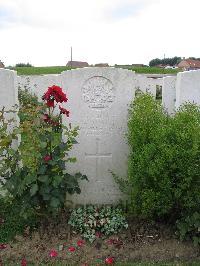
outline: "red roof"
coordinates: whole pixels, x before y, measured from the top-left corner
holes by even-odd
[[[76,67],[80,68],[84,67],[88,67],[90,65],[86,62],[76,61],[68,61],[67,66]]]
[[[200,60],[188,59],[183,60],[185,61],[191,66],[189,67],[200,68]]]

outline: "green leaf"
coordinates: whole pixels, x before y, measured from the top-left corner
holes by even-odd
[[[71,140],[71,143],[74,144],[78,144],[77,140],[75,138]]]
[[[60,204],[60,202],[58,198],[53,197],[50,202],[50,206],[54,208],[57,208]]]
[[[41,142],[40,144],[41,148],[46,148],[47,147],[47,143],[45,142]]]
[[[74,157],[70,158],[67,158],[66,162],[67,161],[73,163],[74,163],[78,160]]]
[[[39,185],[35,184],[31,187],[30,191],[30,195],[33,196],[35,195],[38,190],[38,186]]]
[[[45,175],[46,169],[46,165],[41,165],[38,171],[38,173],[43,175],[44,173]]]
[[[88,179],[86,175],[82,175],[79,171],[79,173],[76,173],[75,176],[76,179],[87,180],[88,182]]]
[[[46,182],[50,180],[49,179],[48,175],[42,175],[38,177],[38,180],[44,183],[48,183]]]
[[[62,182],[63,178],[63,176],[57,176],[59,175],[55,176],[54,175],[53,185],[54,187],[58,187],[58,185]]]

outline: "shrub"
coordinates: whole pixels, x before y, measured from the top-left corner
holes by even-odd
[[[159,103],[156,101],[149,94],[144,94],[137,97],[130,108],[130,114],[128,124],[128,139],[130,150],[128,173],[131,190],[131,206],[134,212],[143,216],[149,217],[160,216],[168,213],[172,206],[171,184],[168,176],[169,169],[168,165],[171,160],[171,155],[168,144],[165,140],[169,133],[168,122],[168,118]]]
[[[23,234],[24,233],[24,229],[27,229],[27,233],[29,233],[28,231],[33,229],[38,226],[38,223],[37,218],[34,214],[34,213],[30,211],[29,218],[27,219],[21,216],[20,215],[20,210],[21,206],[20,202],[15,201],[15,202],[10,201],[5,199],[6,198],[0,198],[0,243],[6,243],[11,240],[17,235]]]
[[[98,237],[102,234],[107,236],[118,233],[121,230],[128,227],[128,225],[125,218],[122,213],[122,209],[107,206],[103,207],[87,206],[88,207],[83,207],[73,210],[72,212],[68,223],[72,226],[77,233],[81,233],[83,237],[91,242],[92,242]]]
[[[37,151],[39,154],[41,147],[41,142],[39,137],[38,139],[38,121],[40,121],[41,113],[46,113],[46,108],[45,104],[39,101],[37,96],[30,93],[26,87],[23,91],[20,87],[18,96],[19,100],[19,110],[18,114],[20,119],[21,143],[20,147],[20,151],[23,163],[25,165],[29,168],[30,171],[36,171],[40,157],[36,157],[35,154]]]
[[[1,181],[3,188],[7,190],[13,199],[22,203],[21,210],[25,212],[31,207],[39,214],[50,214],[54,213],[64,206],[66,198],[66,192],[72,194],[81,192],[78,183],[79,180],[88,179],[83,175],[79,173],[71,175],[66,171],[65,166],[66,162],[75,162],[76,158],[69,158],[68,153],[76,142],[75,138],[78,134],[78,128],[72,129],[62,125],[62,115],[69,116],[69,111],[60,106],[60,114],[56,116],[54,113],[56,104],[66,102],[67,98],[60,87],[54,85],[48,89],[43,98],[45,104],[41,105],[36,104],[34,109],[32,104],[25,104],[26,108],[26,115],[23,119],[19,129],[15,128],[10,134],[8,130],[9,123],[5,120],[2,114],[0,123],[1,125],[0,132],[2,141],[0,144],[0,155],[2,159],[0,162],[0,175],[5,181]],[[22,133],[22,139],[18,151],[11,147],[13,139],[17,139],[18,133]],[[62,135],[65,135],[65,140],[62,140]]]
[[[195,246],[200,245],[200,213],[196,211],[197,212],[195,212],[188,216],[185,215],[185,216],[177,221],[177,225],[178,233],[180,236],[181,240],[185,239],[192,238],[193,241]]]
[[[126,190],[129,196],[132,212],[141,217],[157,219],[163,219],[174,224],[178,224],[178,228],[182,237],[187,235],[199,237],[199,218],[200,195],[199,184],[200,162],[200,108],[196,105],[187,103],[181,107],[173,117],[169,117],[156,100],[155,101],[151,95],[139,95],[132,104],[130,108],[130,113],[128,123],[128,141],[130,148],[130,152],[128,170],[128,190]],[[125,181],[120,183],[124,187]]]

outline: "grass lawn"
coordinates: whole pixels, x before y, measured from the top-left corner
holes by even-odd
[[[179,70],[181,69],[165,69],[154,67],[135,67],[131,68],[127,68],[130,69],[136,72],[136,73],[147,74],[176,74],[181,71]]]
[[[19,75],[34,75],[51,74],[59,74],[64,71],[69,70],[70,70],[70,68],[65,66],[51,66],[47,67],[17,67],[12,69],[18,72],[16,73]]]
[[[70,70],[70,68],[65,66],[51,66],[47,67],[17,67],[12,69],[15,70],[16,70],[18,75],[33,75],[52,74],[59,74],[64,71],[69,70]],[[134,68],[127,68],[134,71],[137,73],[150,74],[176,74],[181,70],[177,69],[164,69],[153,67],[136,67]]]

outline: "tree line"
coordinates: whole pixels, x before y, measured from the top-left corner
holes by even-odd
[[[149,66],[153,67],[154,66],[162,64],[163,65],[168,65],[173,66],[179,64],[183,58],[175,56],[176,57],[169,58],[165,58],[161,59],[157,58],[153,59],[149,62]],[[189,58],[189,59],[198,60],[200,60],[200,58],[190,57]]]

